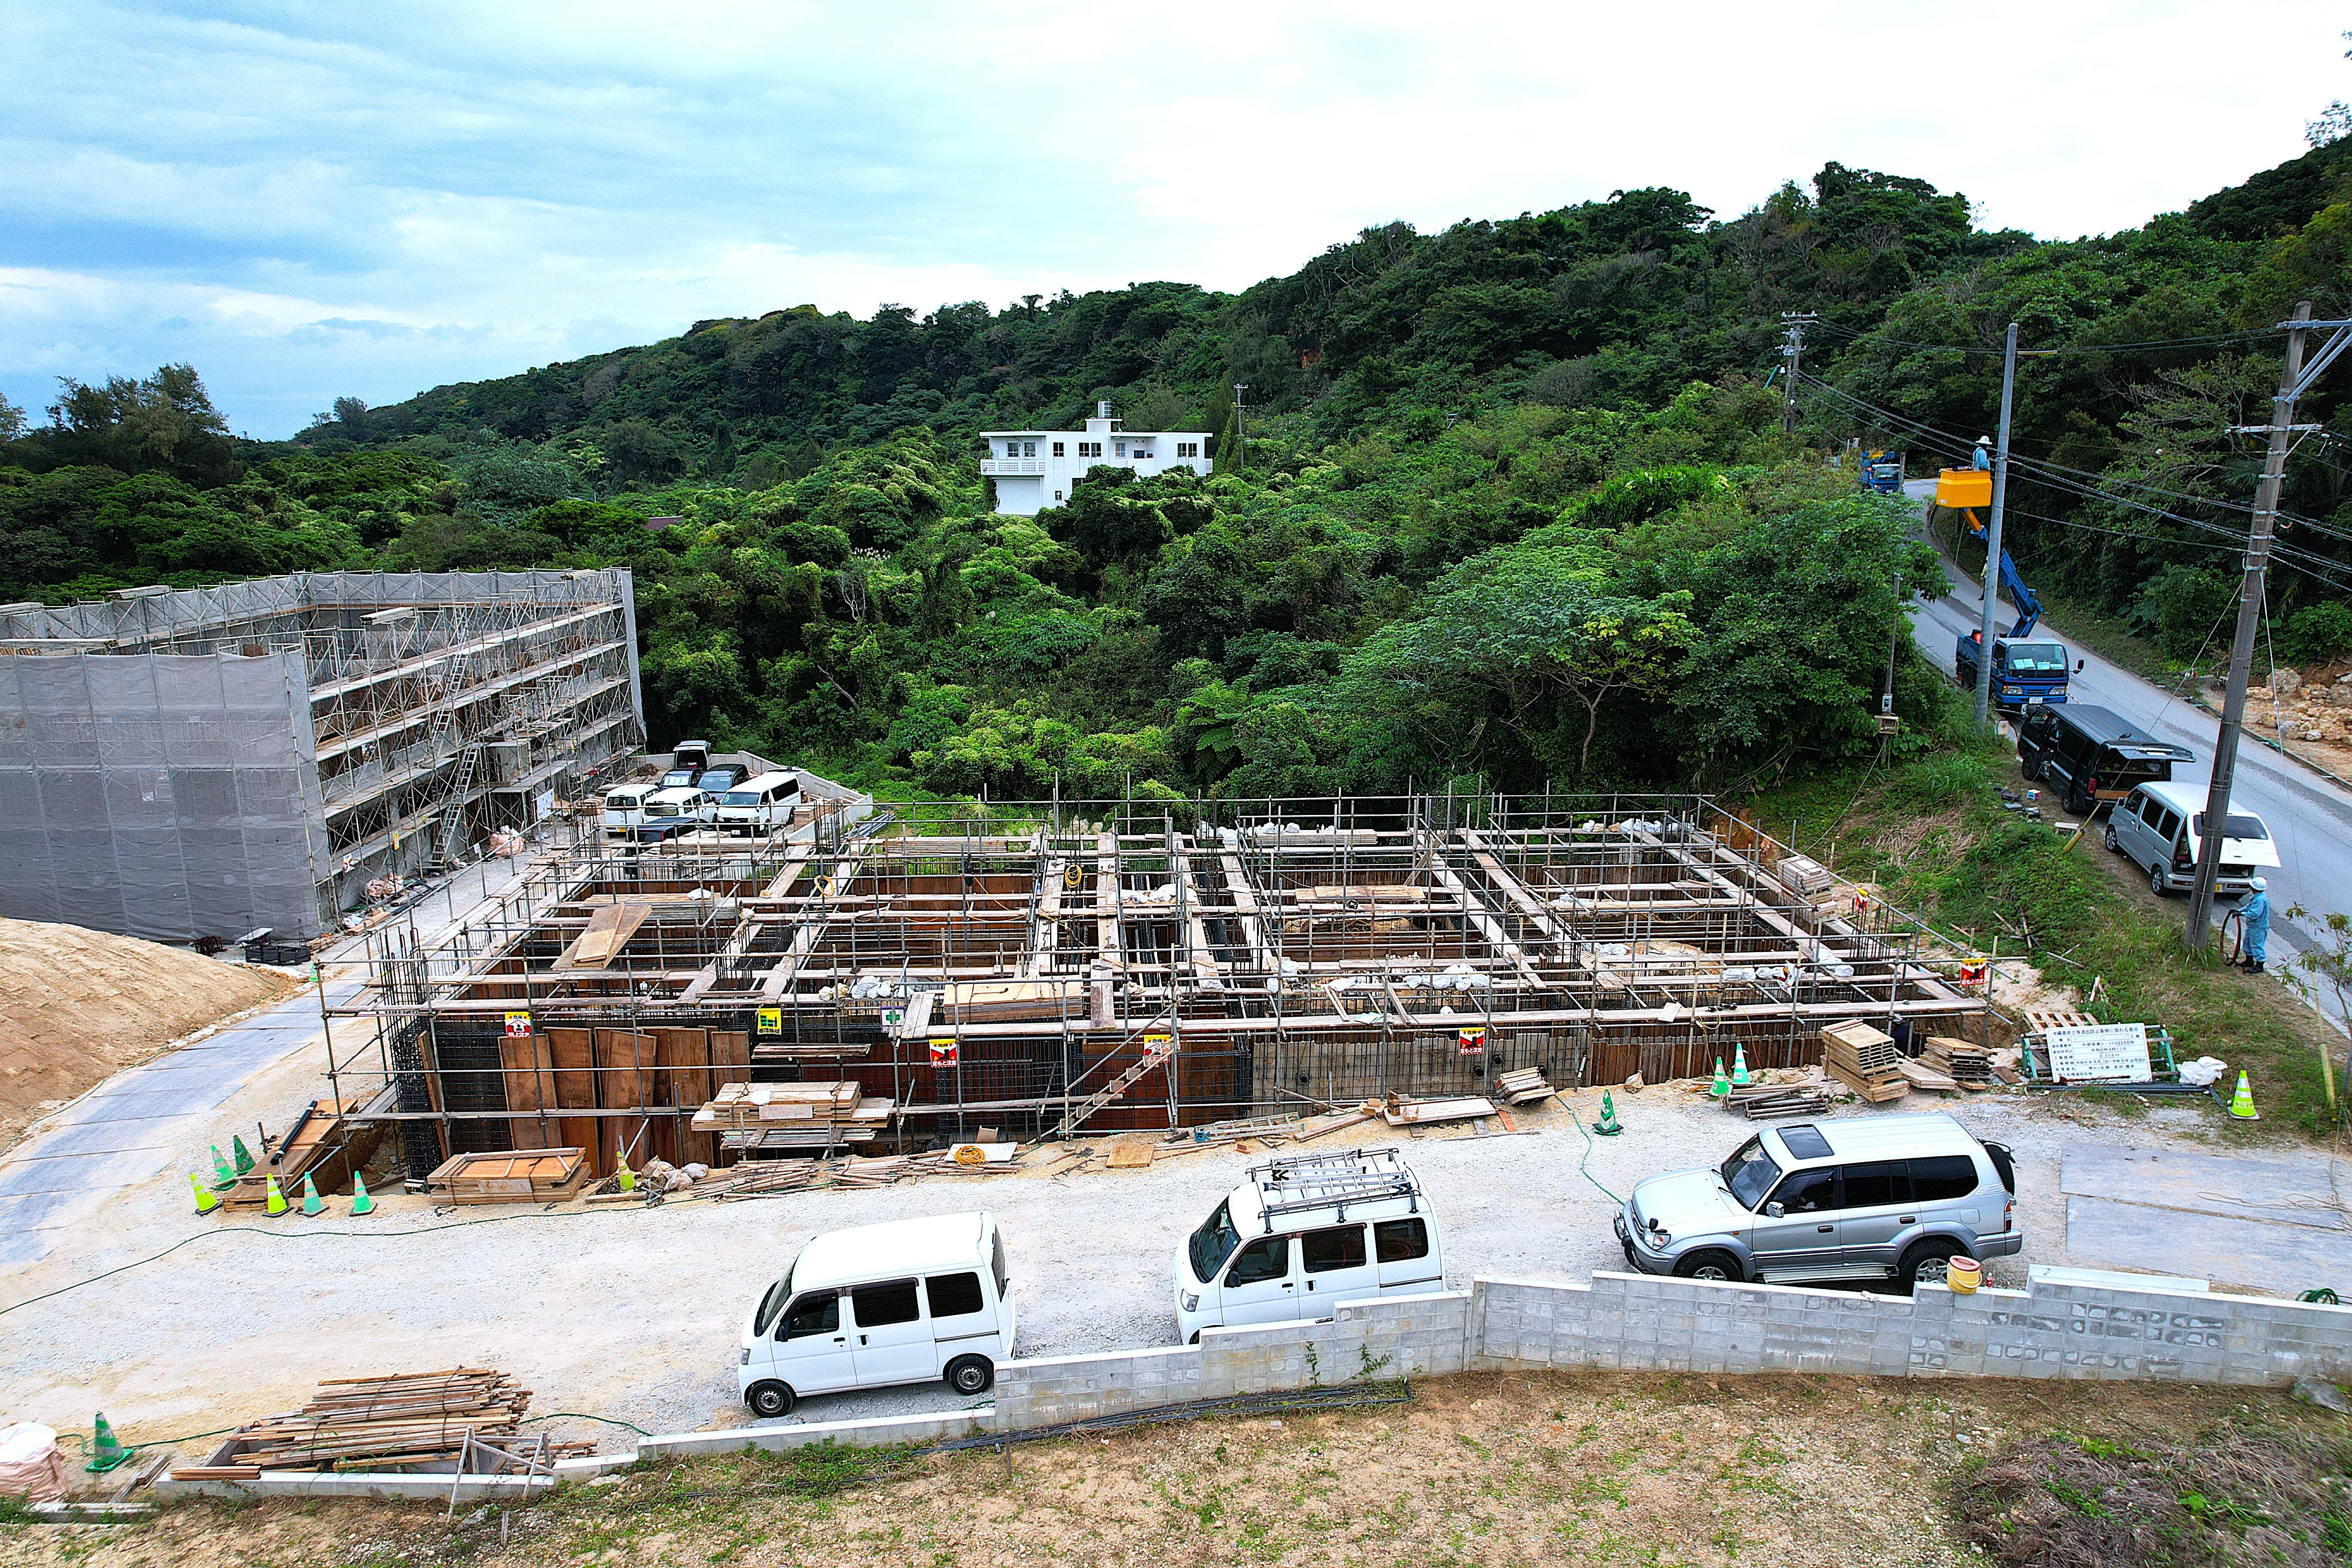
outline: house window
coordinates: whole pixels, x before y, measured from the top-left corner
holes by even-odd
[[[1023,456],[1033,458],[1036,455],[1036,444],[1033,442],[1024,442]]]
[[[1064,500],[1064,492],[1058,489],[1054,491],[1054,500],[1057,502]]]
[[[1065,443],[1059,441],[1052,442],[1051,450],[1051,455],[1057,458],[1065,457]]]

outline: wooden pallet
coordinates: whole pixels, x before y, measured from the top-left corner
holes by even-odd
[[[427,1178],[427,1189],[446,1191],[448,1201],[457,1205],[563,1201],[577,1194],[588,1179],[589,1166],[583,1148],[570,1148],[458,1153],[436,1169]]]

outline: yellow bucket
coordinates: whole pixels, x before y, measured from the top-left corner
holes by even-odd
[[[1937,505],[1956,510],[1990,507],[1993,475],[1988,470],[1966,469],[1945,469],[1940,471],[1935,498]]]
[[[1949,1260],[1947,1279],[1949,1289],[1956,1294],[1971,1294],[1977,1292],[1982,1278],[1981,1266],[1976,1259],[1957,1256]]]

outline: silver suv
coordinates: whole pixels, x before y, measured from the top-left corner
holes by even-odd
[[[1893,1279],[1907,1292],[1918,1279],[1941,1280],[1952,1257],[1993,1258],[2020,1252],[2023,1235],[2014,1227],[2014,1165],[2006,1146],[1979,1142],[1948,1114],[1860,1117],[1765,1129],[1717,1166],[1650,1177],[1638,1184],[1614,1223],[1627,1260],[1636,1270],[1700,1279],[1776,1282]]]

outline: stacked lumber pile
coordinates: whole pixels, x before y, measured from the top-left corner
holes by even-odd
[[[268,1470],[328,1470],[414,1464],[456,1456],[473,1439],[514,1437],[532,1395],[494,1369],[457,1368],[438,1372],[324,1381],[317,1396],[299,1411],[250,1423],[232,1435],[210,1465],[177,1468],[172,1473],[174,1479],[251,1479]]]
[[[1988,1090],[2001,1079],[1992,1059],[1993,1048],[1948,1037],[1931,1037],[1927,1040],[1919,1059],[1921,1063],[1953,1079],[1959,1088],[1973,1091]]]
[[[1911,1088],[1936,1092],[1955,1092],[1961,1087],[1953,1077],[1919,1060],[1897,1057],[1896,1067]]]
[[[1501,1073],[1494,1079],[1494,1089],[1511,1104],[1516,1105],[1535,1102],[1552,1097],[1557,1091],[1546,1079],[1540,1068],[1529,1068]]]
[[[1897,1064],[1902,1059],[1890,1036],[1859,1021],[1824,1026],[1821,1032],[1823,1068],[1864,1100],[1878,1103],[1907,1096],[1912,1085]]]
[[[697,1112],[690,1125],[697,1131],[719,1132],[721,1147],[731,1151],[775,1153],[828,1151],[842,1145],[868,1143],[887,1122],[895,1103],[888,1097],[865,1097],[856,1080],[774,1084],[732,1083],[721,1086],[718,1095]]]
[[[444,1191],[449,1202],[456,1205],[564,1201],[578,1193],[588,1179],[589,1166],[583,1149],[569,1148],[458,1153],[434,1170],[427,1178],[427,1191]]]
[[[1741,1111],[1750,1121],[1823,1114],[1831,1109],[1832,1100],[1824,1085],[1818,1079],[1787,1083],[1756,1083],[1732,1089],[1725,1101],[1728,1108]]]
[[[1485,1097],[1469,1096],[1420,1099],[1391,1091],[1385,1098],[1381,1114],[1390,1126],[1412,1126],[1494,1116],[1496,1108]]]

